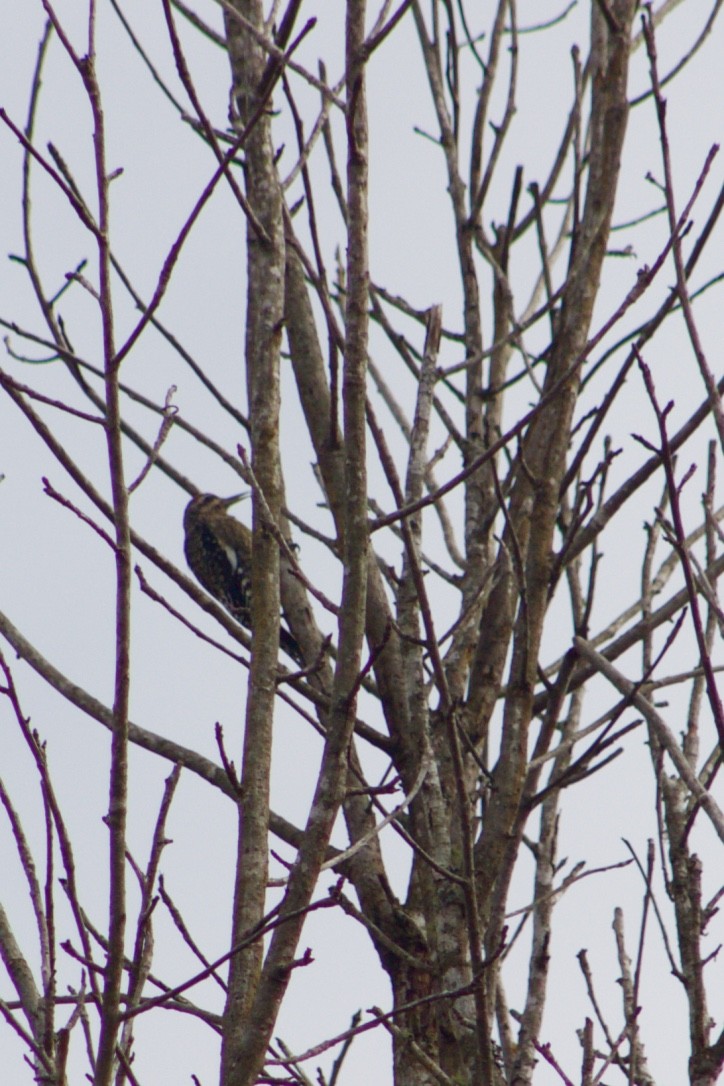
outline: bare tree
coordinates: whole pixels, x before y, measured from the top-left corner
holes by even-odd
[[[14,276],[28,280],[36,309],[0,313],[9,358],[0,373],[4,410],[18,436],[5,451],[4,517],[20,547],[3,563],[31,610],[2,611],[3,667],[3,743],[24,742],[40,791],[30,788],[27,764],[8,756],[0,793],[15,852],[5,863],[9,900],[0,902],[0,952],[5,968],[0,1013],[33,1081],[62,1085],[84,1074],[96,1085],[201,1079],[169,1045],[154,1071],[154,1038],[169,1016],[199,1024],[215,1040],[221,1084],[308,1083],[315,1060],[333,1060],[319,1081],[343,1082],[365,1033],[388,1034],[394,1084],[656,1083],[664,1034],[646,1016],[645,984],[678,989],[691,1086],[712,1086],[724,1062],[724,1037],[710,989],[724,816],[713,791],[721,761],[724,715],[718,688],[724,618],[716,589],[724,564],[717,470],[724,442],[723,384],[708,356],[706,320],[722,271],[711,263],[724,195],[715,144],[679,171],[685,134],[666,109],[693,71],[706,72],[717,7],[686,43],[672,3],[638,12],[634,0],[592,1],[587,32],[572,8],[531,27],[508,0],[483,15],[474,4],[347,1],[346,5],[225,0],[220,7],[163,0],[163,30],[124,4],[90,5],[86,23],[46,0],[36,67],[22,57],[31,99],[26,119],[1,108],[5,158],[17,163],[21,187]],[[321,909],[341,927],[359,926],[391,993],[387,1006],[364,1007],[346,1029],[320,990],[315,1032],[296,1053],[276,1035],[297,976],[315,971],[305,934]],[[202,590],[181,566],[183,506],[198,493],[235,493],[243,484],[252,492],[251,534],[203,524],[211,565]],[[614,930],[584,936],[608,948],[619,983],[600,977],[587,949],[560,963],[553,940],[562,901],[604,899]],[[161,257],[130,249],[114,211],[136,170],[146,178],[136,216],[150,235],[170,206],[178,227]],[[175,681],[215,718],[224,684],[231,699],[214,755],[153,718],[182,714]],[[424,194],[424,207],[405,243],[437,293],[422,300],[385,245],[395,210]],[[627,838],[607,865],[593,866],[593,841],[631,786],[630,764],[651,800],[625,818]],[[221,800],[236,832],[220,835],[222,863],[191,843],[192,801],[177,798],[192,780],[198,813]],[[71,651],[54,658],[32,620],[33,571],[47,559],[64,572],[42,600],[49,628],[57,621]],[[409,89],[429,177],[387,141],[385,110],[405,112]],[[100,677],[79,632],[95,608],[113,634],[113,667]],[[177,897],[166,881],[170,821],[180,804],[179,849],[193,886]],[[92,777],[107,796],[102,861],[90,827]],[[41,717],[69,704],[73,725],[59,735],[24,707],[48,690]],[[21,470],[45,487],[33,524],[12,481]],[[643,905],[632,918],[620,905],[615,870],[628,866]],[[227,909],[223,945],[195,915],[197,900]],[[72,90],[87,143],[75,146],[77,113],[45,111],[47,96]],[[558,842],[581,819],[587,856],[571,863]],[[126,110],[151,159],[114,134]],[[215,295],[225,294],[222,324],[235,356],[220,358]],[[375,166],[399,170],[396,191],[375,190]],[[102,768],[86,763],[87,721],[106,758]],[[149,111],[159,109],[177,149],[164,152]],[[553,969],[581,988],[572,1002],[560,999]],[[13,903],[18,879],[31,897],[30,924]],[[295,767],[280,790],[274,781],[287,744]],[[642,165],[636,149],[654,134],[659,157]],[[548,160],[541,166],[534,136],[544,115]],[[604,807],[585,812],[590,788],[603,781]],[[203,330],[192,347],[184,309],[194,309]],[[116,56],[132,58],[119,86],[111,75]],[[96,563],[99,546],[113,558],[113,579]],[[161,794],[149,767],[172,767]],[[229,115],[217,92],[231,71]]]

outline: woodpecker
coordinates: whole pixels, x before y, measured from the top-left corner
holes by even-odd
[[[188,565],[198,581],[244,627],[251,630],[252,562],[252,534],[248,528],[228,513],[230,506],[248,496],[247,492],[223,499],[211,494],[201,494],[191,499],[184,512],[185,554]],[[297,640],[282,626],[280,632],[280,647],[296,662],[303,665],[303,659]]]

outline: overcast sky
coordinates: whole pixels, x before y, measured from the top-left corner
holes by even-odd
[[[105,704],[111,704],[113,675],[112,554],[99,537],[43,494],[42,476],[75,501],[79,494],[11,403],[0,395],[0,606],[51,661]],[[370,64],[372,279],[420,309],[441,301],[445,327],[461,328],[459,281],[440,149],[417,131],[435,133],[435,122],[410,18]],[[139,293],[148,298],[167,250],[214,167],[209,152],[154,85],[107,2],[99,10],[99,70],[108,134],[108,167],[124,171],[112,184],[114,250]],[[139,592],[134,599],[132,720],[218,760],[213,724],[220,720],[238,765],[247,674],[234,662],[200,643]],[[235,404],[246,409],[242,353],[245,278],[244,225],[229,192],[221,186],[188,241],[159,316]],[[109,735],[35,680],[26,664],[12,662],[25,711],[44,738],[75,848],[84,902],[100,927],[106,913],[106,810]],[[583,1021],[585,993],[574,955],[586,946],[599,976],[601,1001],[611,1010],[619,997],[611,921],[613,905],[623,904],[634,948],[643,887],[633,867],[578,885],[559,905],[545,1036],[576,1077],[580,1056],[573,1028]],[[167,885],[209,958],[224,952],[228,939],[235,828],[233,805],[186,773],[171,817],[164,869]],[[277,1032],[298,1051],[346,1028],[355,1009],[390,1005],[388,988],[367,938],[351,921],[325,910],[311,917],[302,944],[314,948],[314,966],[297,971]],[[513,169],[524,161],[527,183],[543,176],[556,148],[571,87],[570,42],[587,49],[588,4],[580,2],[561,25],[554,55],[549,36],[521,36],[519,109],[489,216],[504,220]],[[643,729],[623,759],[587,783],[564,809],[561,855],[598,867],[627,859],[625,835],[643,857],[652,825],[652,778]],[[724,31],[717,25],[695,64],[667,89],[676,185],[683,206],[711,144],[722,137]],[[39,148],[53,141],[89,199],[93,183],[90,114],[77,79],[56,39],[47,57],[36,137]],[[241,435],[160,337],[148,331],[124,366],[123,379],[159,403],[173,384],[180,413],[233,453]],[[20,210],[21,156],[14,135],[0,126],[0,318],[45,334],[23,267],[8,257],[23,251]],[[656,935],[651,936],[643,981],[644,1029],[657,1037],[651,1069],[661,1084],[684,1081],[686,1048],[682,1004]],[[32,186],[36,256],[50,294],[85,257],[94,280],[92,244],[65,203],[36,168]],[[163,1083],[168,1049],[207,1086],[216,1080],[216,1041],[206,1027],[170,1014],[138,1023],[140,1081]],[[281,707],[275,735],[274,808],[296,823],[305,820],[321,746],[295,715]],[[0,105],[22,126],[44,14],[35,0],[19,6],[0,0],[0,27],[7,54],[0,70]],[[636,136],[626,149],[618,222],[639,216],[660,202],[646,172],[662,176],[651,101],[633,111]],[[132,516],[141,533],[183,567],[181,518],[186,494],[155,470],[132,499]],[[32,841],[42,850],[43,828],[35,774],[6,707],[0,703],[0,765]],[[642,526],[657,498],[627,514],[635,545],[624,536],[606,540],[605,559],[617,568],[616,592],[600,600],[594,627],[600,628],[625,606],[638,585]],[[136,749],[132,753],[130,844],[143,865],[168,765]],[[284,404],[283,448],[291,507],[310,517],[320,498],[290,385]],[[187,30],[179,18],[191,70],[207,110],[219,128],[226,124],[230,72],[222,51]],[[342,74],[343,3],[322,0],[303,9],[320,17],[297,57],[315,71],[318,57],[327,57],[330,83]],[[224,494],[239,489],[239,477],[193,441],[175,431],[163,451],[196,486]],[[675,398],[674,423],[704,397],[683,359],[685,338],[672,333],[655,364],[661,399]],[[159,4],[132,2],[123,7],[162,77],[188,109],[176,77]],[[658,220],[635,236],[641,249],[609,265],[601,306],[610,312],[629,290],[641,265],[656,258],[666,226]],[[60,306],[75,352],[92,361],[100,359],[100,325],[89,293],[75,285]],[[614,480],[645,456],[630,436],[635,429],[654,437],[654,422],[634,381],[615,418],[615,441],[624,449]],[[6,821],[0,821],[0,899],[32,947],[27,899]],[[343,1082],[348,1086],[389,1082],[387,1037],[375,1030],[356,1041]],[[66,417],[57,424],[69,451],[83,461],[100,490],[109,492],[101,430]],[[658,42],[664,72],[706,21],[709,4],[689,0],[672,15]],[[5,355],[1,364],[19,379],[89,409],[59,365],[28,367]],[[320,187],[320,229],[329,269],[344,231],[320,153],[310,163]],[[196,967],[175,933],[159,924],[156,971],[171,983],[183,981]],[[720,375],[721,301],[714,289],[699,305],[701,327]],[[370,351],[411,411],[412,391],[377,334]],[[0,1026],[0,1058],[13,1085],[32,1082],[15,1045]],[[336,571],[324,567],[323,553],[304,539],[299,558],[334,595]],[[71,0],[55,5],[80,50],[84,39],[85,6]],[[560,14],[558,3],[528,0],[518,5],[521,26]],[[116,319],[119,342],[136,321],[136,310],[119,288]],[[508,984],[512,1007],[524,990],[525,941]],[[632,96],[647,88],[647,65],[641,49],[633,66]],[[387,844],[402,892],[408,863],[392,837]],[[152,441],[158,422],[136,406],[128,415]],[[702,222],[722,181],[718,160],[697,221]],[[676,733],[684,692],[667,691],[669,723]],[[223,993],[209,981],[195,997],[220,1011]],[[188,612],[180,592],[143,566],[155,586]],[[48,353],[10,335],[11,350],[38,360]],[[514,908],[528,903],[531,883],[521,876],[511,899]],[[283,162],[294,163],[293,133],[282,130]],[[701,265],[699,282],[714,272],[721,245]],[[518,269],[522,303],[536,265]],[[127,475],[132,479],[144,458],[129,446]],[[312,116],[315,96],[299,85],[301,106]],[[458,346],[446,344],[442,364],[460,361]],[[207,19],[221,26],[215,5],[197,3]],[[704,479],[691,488],[692,526]],[[330,533],[330,522],[321,508],[316,515],[320,530]],[[711,835],[700,825],[702,850],[713,848]],[[550,659],[567,646],[551,635]],[[204,629],[216,633],[212,620],[193,615]],[[628,326],[653,312],[654,300]],[[540,1086],[557,1081],[541,1069]]]

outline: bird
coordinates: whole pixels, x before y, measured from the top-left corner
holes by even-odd
[[[190,500],[185,509],[183,523],[185,536],[184,551],[188,566],[203,588],[229,612],[233,618],[248,630],[252,631],[252,534],[249,528],[229,514],[228,510],[234,504],[248,497],[249,491],[226,498],[207,493],[197,495]],[[280,647],[297,663],[303,665],[303,658],[297,641],[288,630],[280,625]]]

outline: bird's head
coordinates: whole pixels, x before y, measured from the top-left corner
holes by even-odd
[[[226,513],[232,505],[247,498],[251,492],[247,491],[226,498],[222,498],[209,493],[196,495],[188,502],[184,515],[184,527],[188,528],[195,520],[221,513]]]

